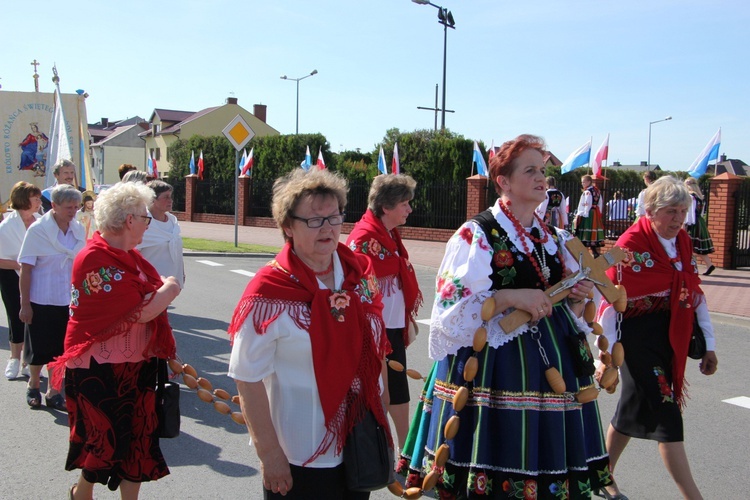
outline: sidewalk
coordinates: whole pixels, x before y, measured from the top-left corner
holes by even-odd
[[[709,309],[712,313],[716,313],[745,318],[750,318],[750,271],[725,270],[717,268],[709,277],[701,276],[702,286],[707,298]],[[404,244],[408,251],[412,263],[437,269],[442,259],[445,247],[445,243],[414,240],[404,240]],[[234,225],[189,222],[181,221],[180,226],[184,237],[234,242]],[[279,247],[283,245],[283,238],[279,229],[239,226],[238,231],[238,243],[256,244]],[[342,235],[341,242],[345,241],[347,235]]]

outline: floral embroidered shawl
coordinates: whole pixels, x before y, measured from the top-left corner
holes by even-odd
[[[344,244],[339,244],[337,250],[344,272],[344,281],[340,290],[321,289],[313,272],[293,251],[291,243],[287,243],[274,260],[260,270],[249,283],[234,312],[228,331],[232,340],[249,316],[260,336],[285,310],[300,329],[308,331],[311,341],[313,364],[327,431],[319,447],[306,463],[310,462],[325,452],[335,443],[337,453],[341,452],[351,429],[362,417],[367,409],[372,410],[378,422],[388,429],[386,418],[379,395],[380,353],[387,350],[387,342],[382,317],[382,306],[375,279],[370,270],[364,273],[353,253]]]
[[[382,222],[369,208],[354,226],[347,240],[349,247],[362,262],[364,268],[369,263],[372,267],[378,279],[381,290],[390,287],[396,286],[396,279],[399,278],[403,290],[406,313],[405,323],[408,327],[409,322],[416,316],[423,300],[414,269],[408,259],[408,253],[396,228],[389,234]],[[404,328],[403,336],[404,344],[408,347],[408,328]]]

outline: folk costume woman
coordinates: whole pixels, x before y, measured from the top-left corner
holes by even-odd
[[[696,179],[692,177],[688,177],[684,182],[690,194],[692,201],[690,210],[685,221],[685,229],[688,233],[692,241],[693,252],[700,257],[706,267],[704,275],[709,276],[715,269],[709,254],[716,252],[705,220],[703,217],[705,212],[705,199]]]
[[[620,371],[622,382],[621,396],[607,433],[607,446],[613,469],[631,437],[657,441],[661,456],[684,498],[702,498],[691,474],[685,449],[681,409],[685,406],[685,374],[687,354],[694,322],[697,318],[706,338],[707,351],[700,365],[700,371],[707,376],[713,374],[717,367],[714,336],[708,309],[692,255],[692,244],[689,236],[682,228],[691,200],[687,190],[680,181],[670,176],[663,176],[649,186],[644,197],[646,216],[641,218],[618,239],[617,245],[629,252],[630,266],[623,266],[621,283],[627,291],[628,299],[621,326],[621,341],[625,355]],[[600,322],[611,345],[617,340],[615,312],[611,306],[604,304],[600,308]],[[607,273],[616,283],[616,271],[613,267]]]
[[[581,181],[583,190],[576,213],[575,226],[575,234],[582,242],[587,247],[591,249],[592,253],[595,257],[599,255],[598,247],[599,248],[604,246],[604,227],[602,215],[603,205],[601,194],[597,188],[592,184],[592,177],[588,175],[584,175]]]
[[[568,208],[565,195],[560,190],[556,188],[556,181],[554,177],[550,176],[546,178],[547,189],[546,194],[546,199],[537,207],[536,212],[545,224],[553,226],[564,230],[568,224]]]
[[[580,404],[571,395],[593,385],[594,364],[585,337],[588,327],[579,317],[592,282],[579,281],[567,299],[553,306],[543,290],[577,268],[577,263],[562,245],[569,234],[544,225],[533,211],[545,197],[544,174],[544,141],[539,137],[524,135],[503,144],[495,157],[490,160],[490,175],[501,198],[492,208],[464,224],[448,242],[437,280],[437,290],[430,326],[430,357],[437,361],[426,383],[420,408],[416,414],[398,468],[405,473],[408,467],[407,486],[422,484],[419,475],[437,470],[442,498],[588,498],[594,490],[612,483],[596,401]],[[484,301],[493,296],[496,306],[492,319],[483,325],[487,330],[487,343],[477,355],[479,365],[476,378],[467,385],[469,392],[467,405],[456,414],[451,402],[458,389],[467,383],[462,374],[468,359],[474,355],[473,340],[476,329],[482,325],[481,311]],[[445,424],[455,414],[461,420],[456,437],[448,442],[451,454],[443,470],[435,466],[435,452],[444,442]],[[522,309],[532,315],[532,321],[508,333],[500,328],[498,320],[513,309]],[[545,377],[546,359],[564,378],[568,394],[556,394]]]
[[[0,291],[7,315],[10,347],[10,358],[6,366],[5,373],[6,378],[10,380],[15,379],[20,373],[27,378],[30,374],[29,367],[20,360],[24,344],[24,325],[19,316],[20,306],[19,274],[21,267],[17,259],[28,227],[40,217],[39,212],[41,205],[41,189],[25,181],[20,181],[13,186],[10,195],[11,206],[14,210],[0,224]]]
[[[263,498],[308,499],[367,499],[369,494],[347,490],[341,453],[349,432],[369,409],[386,429],[387,421],[380,397],[379,380],[383,358],[388,347],[381,315],[381,304],[374,276],[362,269],[358,260],[346,246],[338,243],[346,201],[346,180],[325,170],[308,172],[298,169],[275,182],[272,206],[274,218],[283,232],[286,243],[281,252],[250,281],[235,310],[229,329],[233,342],[228,375],[237,382],[243,415],[262,466]]]
[[[66,333],[64,354],[56,359],[54,366],[65,369],[65,392],[67,397],[70,434],[66,470],[81,469],[80,477],[70,490],[70,498],[91,499],[95,483],[107,484],[110,490],[120,489],[122,498],[137,498],[141,483],[158,479],[170,473],[160,449],[157,432],[156,393],[157,358],[174,358],[176,347],[165,309],[181,291],[173,276],[162,280],[159,274],[135,249],[150,222],[145,209],[153,194],[143,185],[119,183],[98,196],[96,208],[100,229],[74,261],[70,299],[70,319]],[[61,376],[52,379],[53,385],[60,386]]]
[[[407,366],[406,349],[413,339],[409,339],[409,331],[414,332],[413,324],[422,301],[415,271],[408,259],[408,253],[402,242],[397,227],[404,224],[412,210],[409,203],[413,199],[416,182],[409,176],[403,175],[380,175],[373,180],[368,197],[368,209],[354,227],[347,240],[347,245],[362,262],[363,269],[371,265],[377,278],[383,301],[383,318],[392,351],[388,358]],[[397,371],[388,366],[386,371],[387,389],[385,400],[396,430],[400,448],[404,445],[409,426],[409,388],[405,370]]]

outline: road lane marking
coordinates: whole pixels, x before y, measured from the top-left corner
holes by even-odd
[[[256,273],[253,272],[240,269],[236,269],[234,270],[229,270],[234,273],[235,273],[249,277],[254,277]]]
[[[745,408],[750,409],[750,397],[740,396],[741,397],[736,397],[723,400],[723,402],[739,406]]]
[[[208,260],[197,260],[196,262],[206,265],[214,267],[222,267],[225,265],[223,264]]]

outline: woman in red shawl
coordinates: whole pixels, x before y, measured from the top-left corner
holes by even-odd
[[[123,499],[137,499],[141,482],[159,479],[169,473],[157,437],[156,394],[157,358],[169,358],[175,355],[175,344],[165,308],[179,295],[180,287],[174,277],[161,278],[154,268],[135,250],[151,220],[146,209],[154,194],[147,186],[131,183],[120,183],[101,194],[95,208],[99,230],[77,256],[73,265],[70,314],[65,340],[65,351],[54,363],[65,368],[65,389],[69,416],[70,436],[66,470],[82,469],[79,480],[70,490],[69,499],[92,499],[94,483],[107,484],[111,491],[119,488]],[[58,385],[63,381],[53,379],[52,383]],[[54,370],[52,374],[61,374],[62,370]]]
[[[325,170],[304,171],[297,169],[274,183],[272,213],[287,242],[280,253],[251,280],[237,306],[228,330],[233,342],[228,374],[236,381],[244,417],[260,461],[265,498],[347,500],[368,498],[370,494],[350,491],[346,486],[341,451],[352,428],[369,409],[381,425],[387,428],[387,421],[380,397],[379,382],[380,369],[388,346],[381,315],[382,308],[374,276],[363,268],[350,250],[338,241],[343,222],[347,187],[344,179]]]
[[[628,294],[627,309],[622,313],[621,340],[626,360],[621,368],[622,386],[621,397],[607,433],[607,445],[612,471],[631,437],[657,441],[663,461],[684,498],[702,498],[691,474],[684,445],[683,423],[681,410],[685,403],[685,371],[687,354],[695,317],[706,336],[707,351],[700,364],[700,371],[707,376],[713,374],[717,368],[713,330],[695,262],[692,257],[693,248],[690,237],[682,227],[691,204],[689,192],[680,181],[670,176],[664,176],[649,186],[644,197],[645,214],[618,239],[617,245],[629,252],[629,265],[622,268],[622,282]],[[610,305],[600,310],[600,321],[611,344],[617,340],[616,314]],[[617,269],[610,268],[608,276],[617,284]],[[605,367],[601,365],[598,372],[599,377]]]
[[[380,175],[373,180],[368,197],[368,209],[349,235],[346,243],[364,265],[371,265],[377,278],[383,301],[383,317],[392,351],[388,358],[397,361],[406,367],[406,348],[410,344],[409,331],[415,332],[415,327],[409,328],[415,319],[422,300],[415,272],[408,259],[408,254],[401,240],[397,227],[406,223],[406,219],[411,212],[410,202],[414,196],[416,183],[409,175]],[[386,375],[387,379],[385,401],[394,423],[399,445],[403,447],[409,428],[409,400],[408,383],[405,370],[397,371],[387,367]]]

